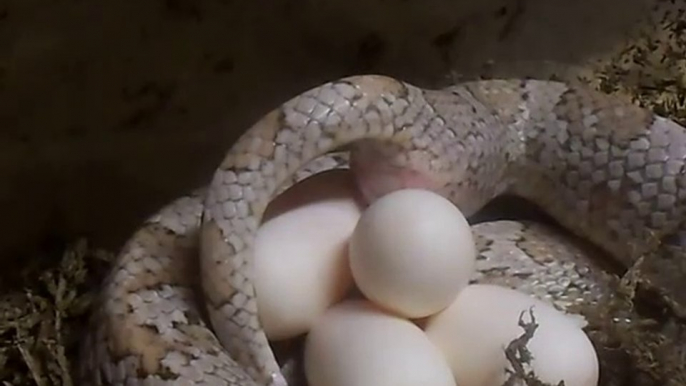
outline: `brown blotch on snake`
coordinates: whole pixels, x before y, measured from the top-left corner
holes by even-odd
[[[246,132],[228,152],[208,187],[171,204],[150,219],[128,242],[106,282],[83,349],[82,372],[84,385],[182,384],[187,385],[282,385],[286,384],[257,317],[255,295],[252,283],[252,244],[264,210],[273,197],[295,181],[294,174],[321,155],[349,146],[355,152],[355,143],[372,144],[371,149],[387,155],[373,158],[380,164],[387,162],[392,168],[377,168],[359,180],[362,185],[375,183],[380,175],[391,170],[390,183],[369,188],[377,196],[402,186],[407,174],[393,172],[414,171],[431,183],[430,188],[452,200],[468,217],[498,195],[511,193],[534,202],[570,231],[597,244],[626,267],[648,253],[663,254],[652,241],[679,234],[684,227],[686,180],[682,171],[686,157],[686,130],[675,123],[606,95],[556,82],[529,80],[488,80],[466,83],[440,90],[426,90],[388,77],[367,75],[333,81],[303,92],[269,113]],[[682,245],[671,245],[671,258],[656,258],[645,282],[656,288],[677,307],[686,305],[686,292],[680,284],[685,271]],[[186,283],[175,281],[178,259],[196,264],[199,250],[200,294]],[[198,297],[205,303],[214,335],[210,333],[197,302]],[[149,335],[124,334],[123,329],[155,332]],[[142,243],[151,235],[167,242]],[[131,341],[143,335],[145,346]],[[357,163],[360,173],[369,165]],[[132,284],[143,279],[146,285]]]

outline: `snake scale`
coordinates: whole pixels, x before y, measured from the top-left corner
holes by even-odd
[[[350,151],[350,167],[355,173],[361,190],[370,201],[396,188],[419,186],[436,191],[452,201],[469,217],[499,195],[512,194],[534,202],[566,229],[595,244],[627,268],[643,259],[644,284],[656,289],[676,310],[686,303],[686,292],[680,284],[686,270],[682,242],[685,236],[686,184],[686,129],[643,108],[590,89],[552,81],[508,79],[470,81],[442,89],[425,89],[387,76],[363,75],[338,79],[307,90],[269,112],[248,129],[229,150],[208,185],[169,204],[146,221],[126,243],[105,282],[83,342],[80,364],[80,385],[287,385],[258,318],[252,278],[251,246],[266,206],[277,194],[315,170],[341,166],[327,156],[335,151]],[[486,275],[496,265],[495,283],[510,270],[529,270],[531,292],[563,301],[594,301],[608,291],[595,266],[552,232],[521,222],[498,221],[473,226],[480,253],[479,275]]]

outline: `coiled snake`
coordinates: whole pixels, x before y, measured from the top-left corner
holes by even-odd
[[[511,194],[533,201],[568,230],[598,245],[626,267],[645,257],[644,281],[678,309],[686,303],[686,291],[679,285],[686,269],[682,243],[685,234],[686,186],[686,129],[669,120],[605,94],[557,82],[533,80],[488,80],[468,82],[440,90],[427,90],[386,76],[367,75],[350,77],[323,84],[294,97],[261,118],[231,147],[208,186],[170,204],[145,222],[124,247],[106,281],[83,344],[80,373],[83,385],[282,385],[286,383],[258,319],[251,270],[251,245],[263,213],[271,198],[308,173],[301,172],[335,150],[351,150],[351,168],[355,171],[360,187],[369,200],[400,187],[421,186],[446,195],[469,217],[498,195]],[[520,224],[504,222],[474,226],[482,251],[508,239],[512,247],[541,235]],[[564,270],[565,248],[552,259],[546,257],[549,268]],[[589,300],[597,289],[588,285]]]

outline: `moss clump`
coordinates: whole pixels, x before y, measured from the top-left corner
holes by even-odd
[[[80,334],[99,281],[94,277],[100,277],[113,258],[113,254],[89,249],[86,241],[79,241],[68,247],[66,251],[37,256],[24,266],[5,270],[0,282],[4,284],[0,291],[0,385],[62,385],[67,386],[74,385],[72,374]]]
[[[670,118],[686,126],[686,22],[683,17],[686,10],[686,5],[668,0],[655,1],[653,13],[636,30],[633,37],[604,58],[589,63],[590,72],[580,78],[585,83],[590,84],[602,91],[621,95],[663,116]]]

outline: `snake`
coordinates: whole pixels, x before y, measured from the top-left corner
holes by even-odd
[[[588,241],[624,267],[641,264],[641,281],[678,313],[686,302],[686,292],[681,284],[686,268],[684,256],[686,196],[686,129],[675,122],[627,100],[583,86],[538,79],[490,79],[472,80],[436,89],[425,88],[385,75],[370,74],[349,76],[311,87],[269,111],[247,129],[229,149],[206,185],[178,198],[145,220],[123,246],[100,290],[82,342],[78,374],[82,385],[181,385],[284,386],[289,384],[258,318],[253,273],[253,243],[267,205],[284,190],[313,173],[348,166],[368,203],[397,189],[424,188],[448,198],[469,218],[499,196],[512,195],[532,202],[570,234]],[[520,221],[497,220],[472,225],[480,255],[477,271],[482,280],[523,287],[535,295],[555,299],[561,307],[578,302],[594,302],[612,292],[588,256],[547,228]],[[532,280],[506,279],[508,272],[524,272]],[[350,158],[332,156],[341,152]]]

